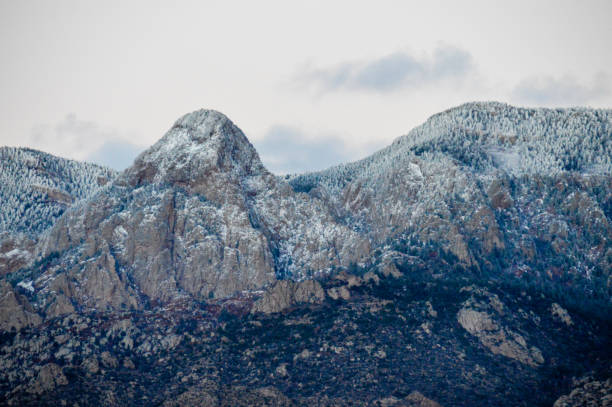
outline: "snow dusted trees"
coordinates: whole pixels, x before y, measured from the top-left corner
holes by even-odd
[[[0,151],[0,208],[0,232],[20,232],[28,234],[37,234],[49,227],[64,211],[68,204],[90,196],[101,187],[100,181],[114,177],[114,171],[97,165],[59,158],[36,150],[20,148],[2,147]]]
[[[514,175],[529,174],[553,175],[566,171],[576,171],[585,173],[612,174],[612,110],[580,108],[563,109],[519,108],[500,103],[486,103],[469,103],[433,116],[420,126],[394,141],[392,145],[362,160],[352,163],[339,165],[323,171],[286,177],[297,190],[306,191],[320,184],[336,190],[352,180],[361,177],[367,178],[384,173],[391,167],[404,165],[418,157],[426,155],[428,159],[439,159],[443,156],[452,158],[459,163],[480,173],[500,169]]]

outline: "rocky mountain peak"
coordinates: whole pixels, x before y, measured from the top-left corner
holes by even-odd
[[[0,405],[134,405],[146,400],[154,405],[320,405],[438,406],[429,396],[446,405],[552,405],[562,392],[556,407],[612,398],[610,373],[612,328],[612,109],[527,109],[492,103],[473,103],[438,114],[390,146],[362,160],[313,173],[278,178],[266,171],[245,135],[221,113],[203,109],[183,116],[122,175],[91,164],[74,162],[27,149],[0,148],[0,401]]]
[[[195,190],[214,174],[224,173],[233,179],[266,173],[257,153],[241,130],[223,114],[213,110],[201,109],[185,115],[178,119],[166,134],[155,144],[139,156],[132,167],[128,168],[123,177],[130,185],[136,186],[148,183],[167,183],[183,187],[189,190]]]

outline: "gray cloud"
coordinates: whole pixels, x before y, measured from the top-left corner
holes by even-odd
[[[61,146],[64,151],[75,152],[86,152],[97,146],[104,140],[117,137],[119,133],[114,130],[105,128],[92,121],[82,120],[72,113],[67,115],[63,120],[54,125],[43,124],[35,126],[31,133],[31,139],[34,144],[54,150]]]
[[[126,141],[120,140],[110,140],[101,145],[102,146],[87,156],[86,160],[88,161],[110,167],[117,170],[123,170],[131,165],[138,154],[144,150],[144,147],[138,146]]]
[[[131,164],[138,153],[144,148],[127,141],[130,136],[110,127],[101,125],[93,121],[83,120],[71,113],[55,125],[44,124],[35,126],[29,136],[28,144],[34,147],[53,154],[59,154],[70,158],[84,160],[108,166],[120,170],[124,169]]]
[[[598,100],[603,97],[610,95],[610,83],[609,76],[603,73],[595,76],[589,85],[580,82],[574,77],[568,75],[563,77],[557,78],[550,76],[534,76],[526,78],[519,82],[511,92],[511,96],[520,102],[539,105],[581,105]]]
[[[417,56],[406,52],[398,52],[370,61],[354,61],[346,62],[335,67],[316,69],[309,69],[297,76],[297,82],[302,85],[315,87],[323,91],[342,90],[358,90],[378,92],[389,92],[409,88],[414,89],[435,84],[450,79],[456,80],[463,79],[475,72],[473,59],[470,53],[457,47],[447,46],[440,46],[430,55]]]
[[[258,151],[265,166],[271,171],[276,174],[298,173],[323,169],[356,158],[359,152],[349,147],[341,139],[332,136],[317,140],[309,140],[303,132],[292,127],[278,125],[273,127],[268,131],[263,139],[255,140],[253,143]]]

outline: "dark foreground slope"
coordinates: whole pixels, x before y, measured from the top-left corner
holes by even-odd
[[[56,405],[61,401],[71,405],[245,406],[250,405],[286,406],[417,405],[415,391],[443,406],[549,406],[563,394],[570,393],[574,378],[589,375],[591,381],[609,378],[612,344],[610,320],[596,318],[587,306],[567,306],[561,299],[540,290],[500,283],[475,282],[472,278],[447,279],[433,276],[427,271],[399,268],[405,273],[398,278],[371,273],[361,277],[342,274],[312,289],[314,302],[291,307],[280,313],[249,313],[253,300],[241,298],[197,306],[177,307],[158,312],[74,315],[48,321],[44,328],[2,336],[3,395],[5,403],[16,405]],[[603,394],[611,395],[609,385]]]

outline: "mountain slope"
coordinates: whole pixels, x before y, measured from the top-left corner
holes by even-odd
[[[60,158],[35,150],[23,148],[0,147],[0,198],[2,209],[0,216],[0,232],[23,233],[33,236],[42,232],[52,225],[57,218],[74,202],[91,196],[103,185],[115,176],[115,171],[97,165]]]
[[[611,111],[587,109],[522,109],[496,103],[471,103],[440,113],[390,146],[362,160],[315,173],[277,177],[267,171],[245,136],[226,116],[211,110],[198,110],[181,117],[159,141],[138,157],[132,166],[46,222],[53,224],[29,242],[32,255],[0,281],[0,404],[56,405],[60,400],[69,405],[317,405],[321,406],[488,405],[544,406],[577,404],[590,397],[609,398],[612,360],[612,236]]]
[[[36,150],[21,148],[1,147],[0,155],[0,275],[19,269],[30,260],[34,245],[39,235],[49,228],[73,203],[91,196],[107,182],[115,176],[115,172],[97,165],[59,158]]]
[[[252,303],[247,297],[195,306],[172,306],[146,312],[98,312],[74,314],[48,320],[43,329],[31,329],[0,336],[0,403],[28,406],[65,404],[122,406],[126,405],[203,406],[408,406],[417,393],[444,406],[551,406],[556,399],[573,391],[575,377],[590,376],[603,385],[598,390],[600,401],[612,392],[605,384],[610,375],[612,325],[578,307],[569,307],[553,295],[528,287],[514,287],[473,279],[432,277],[434,270],[399,267],[403,274],[395,279],[378,274],[371,280],[346,276],[320,281],[324,295],[318,302],[293,306],[279,313],[248,313]],[[348,299],[333,294],[339,290],[349,293]]]
[[[611,287],[610,272],[612,268],[612,111],[587,109],[523,109],[497,103],[472,103],[436,115],[388,147],[361,161],[337,166],[321,172],[286,177],[295,190],[321,197],[355,229],[361,231],[379,245],[388,245],[420,255],[424,244],[431,242],[458,259],[462,267],[497,273],[506,272],[521,274],[567,276],[595,279],[593,286]]]
[[[496,278],[505,273],[582,288],[606,299],[611,294],[612,230],[610,219],[612,176],[605,172],[610,160],[610,111],[521,109],[493,103],[465,105],[438,115],[383,150],[363,160],[317,173],[278,178],[266,171],[245,135],[223,114],[203,109],[181,117],[161,140],[138,157],[135,163],[95,196],[72,207],[49,230],[37,247],[37,262],[12,280],[33,287],[41,312],[56,316],[80,308],[143,308],[150,304],[231,296],[245,290],[258,290],[281,278],[299,280],[357,266],[386,268],[391,259],[420,263],[433,263],[450,270],[486,273]],[[547,160],[551,153],[582,139],[583,149],[570,149],[556,161]],[[566,172],[567,162],[575,163],[575,168]]]
[[[304,194],[296,194],[288,184],[278,180],[263,167],[256,152],[241,131],[221,113],[202,109],[180,118],[161,140],[138,157],[134,164],[90,200],[72,208],[51,228],[39,246],[39,262],[26,273],[43,305],[43,311],[49,315],[58,315],[79,308],[142,308],[151,302],[163,304],[186,299],[204,300],[209,298],[226,297],[242,291],[259,289],[284,276],[302,277],[337,266],[346,266],[366,255],[368,243],[356,233],[337,223],[322,203]]]

